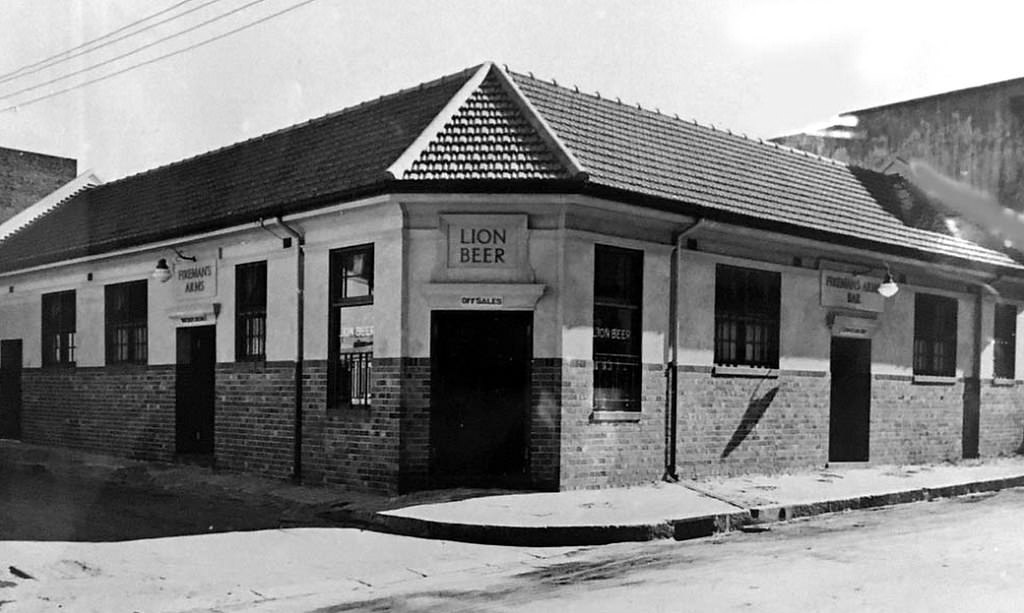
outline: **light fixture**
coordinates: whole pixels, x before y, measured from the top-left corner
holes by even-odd
[[[882,284],[878,287],[877,292],[885,298],[891,298],[899,291],[899,287],[896,283],[894,278],[887,265],[886,267],[886,275]]]
[[[160,258],[152,272],[151,276],[153,279],[162,283],[166,283],[171,277],[171,271],[165,258]]]

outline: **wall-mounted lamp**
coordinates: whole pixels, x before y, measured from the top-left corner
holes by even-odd
[[[899,291],[899,287],[896,283],[894,278],[887,265],[886,267],[886,275],[884,281],[878,288],[877,292],[885,298],[891,298]]]
[[[165,283],[171,278],[172,272],[166,258],[160,258],[151,273],[151,277],[155,280],[161,283]],[[184,254],[176,248],[172,248],[175,254],[177,260],[183,260],[196,262],[197,258],[194,256],[188,256]]]

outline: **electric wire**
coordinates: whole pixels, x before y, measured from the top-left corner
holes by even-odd
[[[295,10],[317,0],[304,0],[299,3],[208,39],[193,44],[172,52],[138,63],[99,77],[19,103],[2,108],[0,112],[15,111],[19,109],[95,83],[101,82],[131,71],[198,48],[245,30]]]
[[[7,94],[0,94],[0,100],[6,100],[18,95],[39,89],[60,81],[94,70],[139,53],[145,50],[167,41],[184,35],[261,3],[266,0],[253,0],[248,3],[189,27],[185,29],[163,37],[142,46],[103,61],[39,83],[34,85],[25,87]],[[211,0],[215,2],[220,0]]]
[[[57,59],[94,44],[137,25],[176,9],[195,0],[181,0],[174,5],[125,25],[112,31],[56,54],[47,57],[9,72],[0,73],[0,83],[34,73],[39,71],[24,72],[44,64],[39,70],[58,64],[72,58]],[[87,53],[155,27],[173,19],[178,18],[202,7],[197,7],[182,14],[149,26],[134,33],[83,52]]]

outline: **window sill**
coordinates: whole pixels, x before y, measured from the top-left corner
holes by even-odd
[[[1012,387],[1016,385],[1016,380],[1012,378],[1007,378],[997,377],[992,380],[992,385],[998,387]]]
[[[719,377],[747,377],[752,378],[775,379],[779,377],[779,369],[748,366],[735,366],[715,365],[712,370],[712,376]]]
[[[594,410],[590,416],[590,423],[601,423],[624,422],[636,423],[640,421],[641,415],[641,411],[622,411]]]
[[[954,385],[957,381],[957,376],[931,375],[914,374],[912,377],[912,383],[916,384],[933,385]]]

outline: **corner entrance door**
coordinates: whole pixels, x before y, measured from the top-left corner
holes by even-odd
[[[532,357],[532,312],[434,311],[432,318],[431,482],[436,486],[492,486],[521,487],[527,484],[527,420],[530,398],[530,361]]]
[[[212,454],[214,450],[214,406],[215,326],[181,328],[177,329],[176,431],[176,449],[179,454]]]
[[[866,339],[834,338],[831,343],[831,382],[830,405],[829,462],[866,462],[869,457],[871,378],[871,341]]]
[[[21,384],[22,362],[22,343],[21,339],[0,341],[0,438],[21,439],[21,413],[22,403]]]

